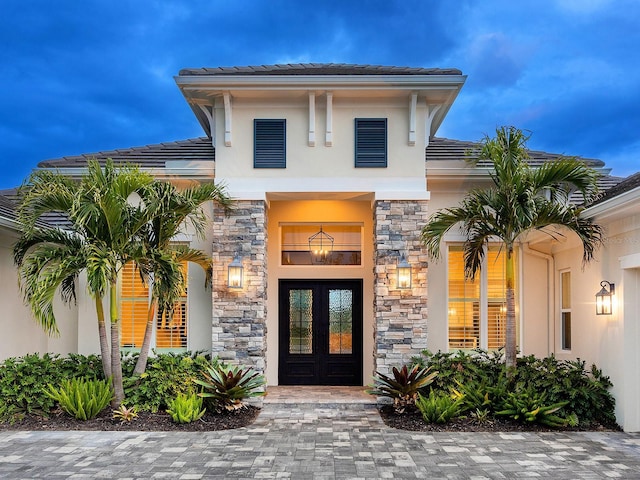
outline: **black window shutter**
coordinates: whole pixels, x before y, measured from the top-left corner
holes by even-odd
[[[387,118],[355,118],[355,167],[383,168],[387,167]]]
[[[254,119],[254,168],[286,168],[286,119]]]

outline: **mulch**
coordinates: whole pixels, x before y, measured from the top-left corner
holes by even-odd
[[[174,423],[170,415],[164,412],[153,413],[147,412],[139,412],[136,418],[127,423],[113,418],[111,411],[107,409],[93,419],[84,421],[76,419],[63,411],[56,411],[48,417],[43,417],[35,415],[28,415],[23,418],[12,423],[10,422],[0,423],[0,430],[72,430],[95,431],[211,431],[234,429],[250,425],[254,422],[260,411],[257,407],[249,406],[232,412],[212,413],[207,412],[200,420],[185,424]]]
[[[472,417],[462,417],[453,419],[445,424],[425,423],[420,412],[416,410],[400,414],[396,414],[392,406],[383,406],[379,410],[383,422],[389,427],[404,430],[424,432],[547,432],[570,431],[615,431],[620,429],[616,426],[607,426],[599,424],[593,425],[584,425],[576,427],[569,427],[553,428],[537,424],[524,424],[504,418],[491,418],[484,421],[480,421]]]

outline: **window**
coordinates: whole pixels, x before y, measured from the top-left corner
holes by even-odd
[[[348,224],[294,224],[281,226],[281,265],[316,265],[325,266],[348,265],[361,265],[362,235],[362,225]],[[332,243],[328,245],[328,250],[321,261],[314,261],[309,241],[311,237],[318,234],[321,228],[326,237],[332,239]]]
[[[149,286],[143,283],[137,269],[132,262],[124,266],[121,277],[121,346],[130,348],[139,349],[142,344],[146,327],[150,298]],[[161,315],[156,312],[155,339],[151,346],[157,349],[187,349],[187,292],[185,288],[181,299],[176,304],[171,318],[166,314]],[[187,278],[187,264],[186,261],[183,265],[183,273]]]
[[[387,118],[355,118],[355,167],[383,168],[387,167]]]
[[[571,271],[565,271],[560,273],[560,285],[561,293],[560,297],[561,301],[560,309],[561,319],[561,348],[564,350],[571,350]]]
[[[504,347],[506,339],[506,294],[505,271],[505,254],[501,246],[489,246],[481,269],[473,280],[465,279],[463,246],[453,245],[448,248],[448,340],[450,349],[473,349],[478,347],[491,350]]]
[[[286,119],[254,119],[254,168],[286,168]]]

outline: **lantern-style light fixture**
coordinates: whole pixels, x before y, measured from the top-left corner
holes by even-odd
[[[602,288],[596,295],[596,315],[612,315],[613,300],[613,296],[615,293],[615,284],[604,280],[600,282]]]
[[[308,238],[309,248],[312,264],[326,264],[330,255],[333,250],[334,238],[330,235],[324,232],[322,226],[320,226],[320,230]]]
[[[397,268],[397,287],[400,289],[407,289],[411,288],[412,284],[412,268],[408,261],[407,262],[406,255],[402,254],[398,263]]]
[[[239,253],[235,253],[233,260],[228,267],[228,288],[235,289],[241,289],[243,286],[243,273],[244,269]]]

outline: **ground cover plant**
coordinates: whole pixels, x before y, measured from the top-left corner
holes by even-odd
[[[542,358],[527,356],[518,359],[517,368],[508,375],[501,352],[490,352],[477,349],[470,352],[434,353],[425,351],[409,366],[403,368],[413,371],[429,370],[437,373],[426,386],[419,388],[416,404],[401,411],[390,405],[381,407],[381,415],[389,426],[415,430],[483,430],[600,429],[619,429],[614,414],[615,401],[609,391],[612,385],[609,379],[595,365],[588,369],[585,362],[580,360],[571,361],[559,360],[553,356]],[[379,383],[384,377],[378,374],[373,383]],[[368,393],[378,394],[373,387]],[[387,396],[393,399],[394,391]]]
[[[245,426],[253,422],[260,410],[246,403],[245,399],[263,394],[264,378],[249,368],[228,366],[199,352],[158,354],[150,357],[146,371],[141,375],[133,375],[138,355],[126,355],[122,358],[125,398],[117,409],[109,408],[109,402],[113,395],[112,385],[104,378],[101,359],[94,355],[86,356],[74,354],[67,357],[48,354],[41,355],[34,354],[8,359],[0,364],[0,429],[55,430],[77,429],[85,430],[217,430]],[[196,382],[208,380],[208,370],[227,372],[242,370],[239,379],[251,379],[241,384],[242,388],[232,382],[209,388],[209,393],[214,392],[218,398],[233,398],[234,409],[227,409],[225,404],[217,405],[216,400],[201,394],[205,389]]]

